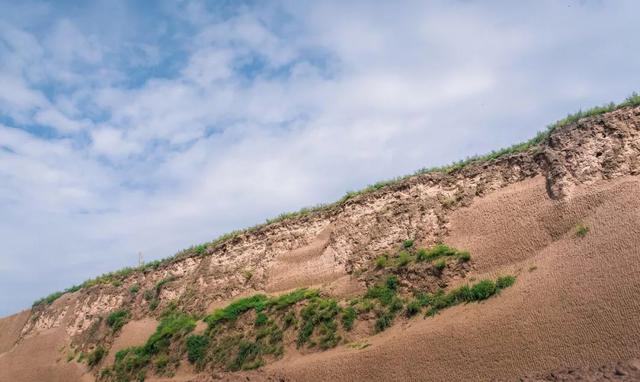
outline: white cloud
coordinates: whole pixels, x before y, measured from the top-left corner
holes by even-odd
[[[113,18],[118,28],[96,28],[106,16],[102,7],[72,13],[41,6],[34,22],[6,19],[0,22],[0,109],[0,149],[0,237],[6,250],[0,254],[0,286],[29,285],[16,300],[0,300],[0,314],[28,304],[26,300],[108,270],[135,262],[135,254],[142,249],[148,259],[162,257],[231,229],[253,224],[280,212],[335,199],[346,190],[427,166],[440,164],[523,140],[566,111],[622,97],[639,81],[640,54],[633,49],[640,26],[629,16],[638,12],[635,2],[611,5],[575,3],[571,10],[554,2],[538,3],[407,2],[403,5],[371,2],[331,2],[264,4],[210,8],[204,2],[166,3],[157,9],[138,9],[124,1]],[[54,129],[42,134],[42,126]]]

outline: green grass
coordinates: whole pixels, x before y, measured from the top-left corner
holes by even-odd
[[[89,367],[93,367],[100,363],[101,360],[106,356],[107,352],[105,348],[101,346],[99,346],[87,355],[87,364]]]
[[[340,308],[335,300],[321,297],[314,297],[309,302],[300,312],[301,322],[297,340],[297,346],[302,347],[310,340],[317,326],[322,325],[325,332],[331,329],[335,332],[336,328],[334,322],[336,317],[340,311]],[[321,337],[326,339],[329,334],[325,333]]]
[[[227,307],[215,310],[212,314],[209,315],[203,320],[211,327],[223,322],[235,321],[240,315],[250,310],[254,310],[261,311],[267,305],[268,299],[266,295],[258,294],[253,296],[237,300],[228,305]]]
[[[108,315],[106,322],[108,326],[112,329],[114,333],[119,331],[125,324],[129,318],[129,311],[122,309],[113,312]]]
[[[129,288],[129,292],[133,295],[135,295],[139,292],[140,288],[139,284],[134,284]]]
[[[599,115],[625,107],[640,105],[640,95],[634,92],[619,104],[611,103],[570,114],[550,125],[544,130],[539,132],[530,140],[482,155],[478,155],[443,166],[437,167],[422,168],[411,174],[377,182],[358,191],[350,191],[337,201],[332,203],[303,208],[294,212],[283,213],[272,219],[267,219],[264,223],[226,233],[211,241],[182,250],[171,257],[150,262],[141,266],[133,268],[129,267],[113,272],[104,274],[84,282],[76,290],[90,287],[95,285],[111,283],[114,279],[123,280],[134,272],[145,272],[158,268],[189,256],[200,256],[215,252],[215,247],[234,240],[242,235],[258,231],[272,224],[309,215],[315,213],[339,208],[352,199],[359,196],[393,186],[411,177],[433,173],[441,173],[450,174],[462,169],[470,164],[495,160],[507,155],[523,152],[544,142],[555,130],[576,122],[582,118]],[[45,303],[49,304],[59,296],[50,301],[48,296],[33,303],[34,307]],[[69,293],[71,288],[62,292],[57,292],[51,295]]]
[[[377,257],[375,262],[376,268],[381,269],[385,268],[387,266],[388,260],[388,256],[385,255]]]
[[[581,238],[583,238],[587,235],[590,230],[588,226],[582,224],[578,224],[576,227],[576,235]]]
[[[408,249],[413,247],[414,243],[414,241],[412,240],[405,240],[403,243],[403,248]]]
[[[400,267],[404,267],[408,265],[410,263],[411,259],[411,258],[408,252],[403,251],[398,255],[397,264]]]
[[[462,262],[466,262],[470,261],[471,257],[470,253],[467,251],[463,251],[458,253],[458,259]]]
[[[341,318],[344,329],[348,331],[352,330],[354,323],[354,322],[357,317],[357,313],[356,309],[351,306],[350,306],[343,309]]]
[[[446,267],[446,261],[443,259],[439,260],[434,263],[434,268],[438,274],[442,273],[442,272]]]
[[[201,364],[205,360],[206,352],[207,348],[209,344],[209,337],[201,335],[191,335],[186,339],[187,356],[190,363],[195,364]]]

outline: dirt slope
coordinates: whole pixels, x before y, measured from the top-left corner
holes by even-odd
[[[591,369],[640,357],[640,261],[640,108],[624,108],[604,115],[588,118],[554,132],[543,145],[487,162],[471,164],[450,174],[438,173],[417,176],[372,193],[361,195],[336,208],[276,223],[205,249],[205,255],[181,258],[155,269],[134,273],[117,283],[96,285],[64,296],[50,304],[0,320],[0,381],[92,381],[98,368],[112,363],[117,349],[142,343],[150,334],[161,311],[171,304],[193,314],[205,314],[234,298],[262,291],[275,294],[296,287],[315,286],[335,295],[347,295],[364,288],[352,278],[373,259],[409,237],[425,247],[440,241],[472,252],[474,261],[467,280],[509,273],[518,275],[516,284],[493,299],[477,304],[456,306],[430,318],[418,317],[366,340],[371,346],[358,350],[341,345],[332,350],[303,355],[294,351],[256,371],[196,376],[185,360],[174,380],[288,380],[292,381],[357,380],[453,381],[458,380],[512,380],[568,367]],[[131,322],[114,336],[104,324],[108,313],[127,308]],[[99,345],[111,350],[94,370],[76,361]],[[590,227],[584,238],[575,236],[578,223]],[[146,380],[167,380],[151,375]]]
[[[640,288],[640,178],[629,177],[578,189],[570,200],[555,202],[547,198],[544,182],[539,178],[503,190],[479,200],[470,207],[456,212],[452,218],[451,241],[471,250],[476,255],[478,275],[514,270],[520,272],[517,284],[502,293],[500,297],[481,304],[455,307],[433,318],[416,320],[406,327],[395,327],[371,340],[372,346],[362,350],[342,349],[273,364],[270,369],[279,371],[291,380],[326,381],[380,380],[432,381],[514,379],[519,376],[539,373],[567,366],[594,366],[640,356],[640,302],[636,297]],[[586,238],[577,238],[573,228],[579,220],[592,227]],[[513,219],[523,216],[522,222]]]

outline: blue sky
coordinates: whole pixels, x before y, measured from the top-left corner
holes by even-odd
[[[640,88],[639,3],[635,1],[389,1],[281,1],[105,1],[87,2],[0,1],[0,255],[0,316],[28,307],[34,299],[110,270],[136,264],[138,250],[149,260],[169,256],[183,248],[212,239],[227,231],[259,223],[279,213],[337,199],[346,191],[425,167],[439,165],[521,141],[570,111],[620,99]]]

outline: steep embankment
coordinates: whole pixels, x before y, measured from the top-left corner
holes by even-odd
[[[438,285],[449,291],[465,283],[506,274],[518,275],[516,283],[497,297],[478,304],[457,305],[428,318],[400,319],[383,333],[369,336],[368,332],[341,333],[344,338],[335,349],[322,352],[289,348],[260,370],[246,373],[256,379],[319,380],[455,380],[514,379],[568,366],[594,367],[640,356],[640,305],[635,297],[640,291],[640,224],[640,108],[625,108],[599,116],[588,118],[558,130],[540,146],[483,163],[474,163],[453,172],[418,175],[375,192],[358,196],[337,207],[298,218],[282,221],[207,248],[204,255],[179,259],[158,268],[136,273],[112,284],[98,285],[65,295],[47,305],[0,320],[0,381],[61,381],[92,380],[96,372],[112,364],[117,350],[144,343],[156,329],[156,319],[169,305],[196,315],[205,315],[235,298],[261,291],[276,295],[297,287],[317,287],[332,297],[361,295],[368,284],[366,277],[375,258],[386,252],[393,252],[408,238],[425,247],[441,242],[472,252],[469,268],[455,275],[449,265]],[[175,380],[209,380],[213,372],[196,375],[185,354],[175,349],[182,359]],[[129,322],[118,332],[107,323],[108,314],[125,308]],[[107,352],[92,369],[76,361],[100,346]],[[368,346],[343,346],[341,342],[365,339]],[[575,234],[579,224],[589,228],[584,236]],[[154,366],[147,367],[148,380],[154,380]],[[240,374],[224,374],[217,375],[234,381]],[[194,333],[203,333],[205,325],[199,321]]]

